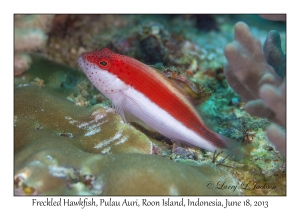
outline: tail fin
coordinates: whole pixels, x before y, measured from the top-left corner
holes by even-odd
[[[250,156],[251,151],[253,148],[253,146],[251,145],[243,145],[243,143],[225,136],[221,135],[222,134],[217,134],[220,139],[225,143],[226,147],[224,150],[225,150],[225,153],[231,157],[236,159],[237,160],[244,160],[249,158]]]

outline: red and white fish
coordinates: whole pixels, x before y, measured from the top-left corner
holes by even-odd
[[[78,59],[78,64],[95,87],[110,100],[111,100],[117,112],[125,120],[124,112],[128,112],[136,117],[163,135],[173,140],[192,145],[212,151],[221,148],[225,148],[231,139],[211,131],[204,123],[194,108],[178,88],[170,82],[162,75],[154,69],[147,65],[133,58],[115,53],[106,47],[98,51],[83,53]]]

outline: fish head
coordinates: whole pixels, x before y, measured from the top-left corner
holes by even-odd
[[[101,49],[101,50],[93,52],[86,52],[79,56],[77,60],[78,64],[83,71],[86,75],[92,73],[93,73],[93,69],[103,71],[109,71],[112,66],[112,60],[114,56],[115,53],[111,51],[111,50],[107,48],[106,48]]]
[[[98,90],[107,97],[113,101],[113,95],[118,91],[124,89],[124,83],[118,77],[118,73],[121,64],[120,61],[121,56],[113,52],[109,48],[104,48],[100,50],[93,52],[87,52],[78,57],[77,62],[80,67],[86,75],[87,77]]]

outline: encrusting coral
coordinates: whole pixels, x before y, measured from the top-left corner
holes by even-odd
[[[85,151],[92,153],[139,153],[152,154],[152,142],[142,133],[130,126],[121,122],[121,118],[110,109],[105,110],[102,106],[84,107],[80,107],[56,94],[52,91],[48,91],[44,88],[40,88],[33,85],[22,87],[15,88],[15,133],[14,131],[15,150],[16,154],[25,147],[31,147],[31,152],[41,145],[47,138],[50,144],[53,141],[61,141],[68,142],[75,145]],[[36,100],[27,100],[32,98]]]
[[[53,145],[49,144],[32,153],[26,154],[25,151],[18,154],[15,158],[16,165],[15,184],[15,194],[48,195],[240,195],[240,189],[222,189],[223,185],[230,186],[237,186],[237,182],[230,173],[220,169],[214,165],[205,164],[197,166],[191,166],[171,161],[164,158],[152,155],[136,154],[114,154],[106,155],[86,153],[66,142],[54,142]],[[211,186],[207,187],[208,183],[218,184],[218,186]]]
[[[226,78],[229,84],[236,93],[240,95],[243,100],[247,103],[245,107],[246,111],[252,115],[267,118],[285,127],[286,111],[286,105],[285,103],[286,95],[285,91],[286,87],[285,79],[280,78],[285,76],[285,55],[281,50],[279,33],[272,31],[270,32],[264,46],[264,53],[262,50],[261,43],[252,36],[247,25],[243,22],[239,22],[235,25],[234,40],[225,47],[225,53],[228,63],[224,70]],[[273,142],[281,152],[285,153],[285,134],[277,125],[276,130],[273,124],[268,130],[268,134],[269,140]]]

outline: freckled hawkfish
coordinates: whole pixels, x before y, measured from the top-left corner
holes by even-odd
[[[114,108],[126,123],[124,111],[130,113],[163,135],[173,140],[192,145],[211,151],[221,148],[226,148],[231,140],[228,138],[212,131],[207,127],[195,109],[180,90],[165,77],[153,68],[133,58],[115,53],[106,47],[98,51],[83,53],[78,59],[78,64],[95,87],[103,94],[112,101]]]

